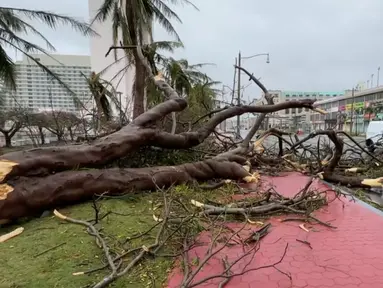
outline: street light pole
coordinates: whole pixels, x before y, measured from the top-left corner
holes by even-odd
[[[270,57],[269,53],[263,53],[252,55],[253,56],[243,57],[241,56],[241,52],[239,50],[237,66],[241,67],[241,60],[244,59],[249,59],[260,56],[267,56],[267,58],[266,63],[270,63]],[[241,105],[241,72],[238,68],[238,77],[237,84],[238,89],[237,94],[237,104],[240,105]],[[237,137],[240,138],[240,116],[237,116]],[[234,94],[234,89],[233,92]]]
[[[238,87],[237,96],[237,105],[240,106],[241,104],[241,72],[238,68],[238,79],[237,83]],[[237,115],[237,139],[240,139],[240,130],[241,132],[240,125],[240,115]],[[239,50],[238,59],[238,66],[241,67],[241,53]]]
[[[380,71],[380,67],[378,67],[377,74],[377,88],[379,85],[379,81]]]

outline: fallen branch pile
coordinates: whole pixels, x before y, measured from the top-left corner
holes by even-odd
[[[106,287],[121,277],[129,277],[129,274],[137,265],[163,257],[182,258],[182,271],[184,275],[183,280],[179,283],[179,287],[189,288],[210,282],[219,281],[219,287],[224,287],[232,278],[260,269],[273,268],[291,279],[289,274],[278,269],[276,265],[282,262],[288,248],[288,242],[283,253],[277,262],[255,268],[250,264],[260,248],[260,241],[269,233],[273,231],[270,223],[261,222],[258,217],[277,215],[299,215],[294,221],[308,222],[312,221],[331,228],[336,228],[329,224],[318,219],[312,214],[318,209],[328,204],[328,191],[318,191],[310,189],[313,179],[310,179],[304,188],[291,198],[282,196],[273,189],[269,189],[266,194],[256,198],[246,198],[242,200],[233,202],[228,200],[226,204],[211,200],[200,202],[181,194],[175,194],[172,189],[160,190],[162,195],[154,205],[153,226],[148,230],[138,234],[127,237],[125,241],[121,243],[122,249],[110,248],[104,238],[108,236],[100,232],[98,224],[103,218],[97,202],[92,203],[95,213],[94,219],[89,221],[79,220],[68,217],[55,210],[54,215],[60,219],[73,224],[84,226],[89,234],[94,237],[99,248],[103,250],[106,264],[88,271],[74,272],[74,276],[89,274],[105,269],[110,270],[105,277],[91,286],[95,288]],[[213,274],[201,279],[198,275],[203,268],[218,259],[222,264],[222,272],[218,274]],[[224,250],[237,245],[242,246],[243,253],[233,260],[223,256]],[[194,264],[190,258],[191,252],[196,248],[202,246],[206,247],[206,253]],[[154,239],[151,244],[137,244],[132,247],[129,243],[134,240],[136,242],[148,235],[153,235]],[[200,233],[206,237],[195,237]],[[228,224],[234,221],[235,227]],[[292,218],[285,218],[287,222]],[[102,196],[96,201],[101,201]],[[302,224],[302,229],[307,230]],[[125,251],[120,253],[115,251]]]

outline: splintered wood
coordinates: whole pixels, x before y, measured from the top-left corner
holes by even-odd
[[[8,175],[12,170],[14,166],[18,165],[18,163],[14,162],[4,159],[0,159],[0,182],[1,182],[5,179],[6,175]]]
[[[7,184],[0,184],[0,200],[4,200],[6,199],[8,194],[12,192],[14,189],[13,187]]]

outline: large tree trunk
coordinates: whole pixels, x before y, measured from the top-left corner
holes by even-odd
[[[206,161],[174,166],[151,167],[147,168],[129,169],[88,170],[78,171],[68,171],[43,177],[21,177],[11,180],[6,184],[0,184],[0,220],[5,219],[15,219],[20,217],[33,215],[41,212],[47,209],[57,208],[56,207],[79,202],[90,198],[94,195],[102,194],[108,191],[108,195],[118,195],[132,191],[152,190],[158,187],[162,188],[177,184],[208,180],[214,178],[232,179],[237,180],[250,175],[240,164],[234,162],[210,160]]]

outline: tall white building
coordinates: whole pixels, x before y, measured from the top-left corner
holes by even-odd
[[[37,110],[59,110],[71,112],[76,112],[78,109],[75,104],[75,97],[66,89],[39,67],[35,62],[24,56],[22,60],[16,62],[16,67],[17,77],[16,79],[17,91],[6,94],[5,108],[22,107]],[[52,57],[42,54],[35,54],[30,56],[32,56],[59,76],[61,80],[69,86],[79,100],[86,105],[91,99],[91,95],[86,80],[81,73],[87,76],[90,75],[90,56],[66,55],[52,55]]]
[[[100,36],[91,37],[90,41],[91,61],[91,69],[96,73],[103,72],[101,78],[112,83],[116,91],[121,93],[121,105],[124,111],[128,111],[128,117],[131,111],[132,113],[133,103],[132,92],[135,76],[135,69],[134,65],[131,65],[125,55],[124,51],[121,49],[116,50],[118,62],[115,57],[114,51],[105,56],[111,46],[113,46],[113,39],[112,18],[110,17],[102,22],[95,21],[92,25],[92,27]],[[90,20],[93,20],[97,12],[105,0],[88,0],[89,12]],[[146,43],[150,43],[151,37],[147,34],[145,38]],[[129,4],[125,1],[120,1],[127,5]],[[120,43],[121,38],[116,42]]]

